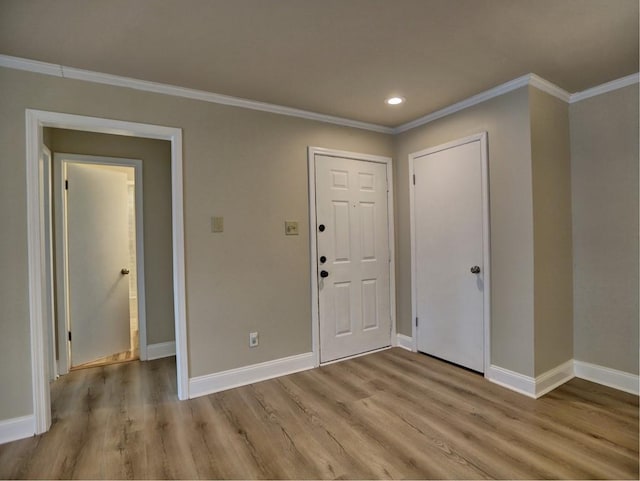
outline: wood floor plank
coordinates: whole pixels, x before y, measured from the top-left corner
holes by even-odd
[[[541,415],[544,411],[545,404],[543,400],[534,401],[510,392],[503,393],[512,398],[509,403],[502,402],[499,397],[491,396],[492,392],[506,390],[498,386],[484,390],[467,389],[469,382],[486,382],[480,377],[462,370],[458,370],[452,375],[468,377],[467,382],[456,382],[452,389],[440,391],[438,395],[444,395],[446,399],[431,399],[429,405],[449,407],[455,404],[457,416],[467,416],[467,422],[474,423],[479,420],[478,428],[484,429],[487,436],[502,431],[501,438],[507,437],[513,448],[520,446],[529,452],[532,461],[539,457],[538,465],[546,467],[553,466],[554,461],[553,452],[561,449],[565,456],[556,460],[561,464],[555,465],[555,471],[559,473],[565,472],[565,476],[582,478],[616,476],[623,476],[624,470],[637,468],[637,430],[635,435],[636,451],[630,455],[618,446],[615,451],[609,450],[606,443],[591,443],[592,433],[587,434],[556,422],[544,419]],[[396,369],[384,366],[380,369],[389,369],[389,377],[399,376],[405,383],[413,383],[412,393],[420,391],[423,387],[425,377],[432,375],[437,378],[441,374],[435,369],[429,374],[424,371],[413,377],[406,374],[413,366],[402,365],[400,370],[396,364]],[[567,403],[557,404],[553,407],[556,416],[567,412]],[[586,425],[601,425],[603,418],[591,417]],[[474,410],[479,401],[483,401],[483,414],[476,414]],[[525,438],[509,434],[524,430],[530,435]],[[612,462],[622,466],[622,470],[611,468]],[[446,385],[451,381],[441,378],[439,384]],[[611,431],[612,422],[604,423]],[[499,443],[501,439],[495,439],[494,443]],[[634,423],[637,427],[637,413]],[[424,391],[423,396],[431,394]]]
[[[52,428],[44,435],[0,445],[0,479],[500,479],[638,479],[638,397],[576,378],[536,401],[488,382],[480,375],[427,356],[396,348],[188,401],[177,400],[175,362],[173,358],[110,365],[74,371],[51,384]]]

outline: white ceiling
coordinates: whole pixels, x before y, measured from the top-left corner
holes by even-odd
[[[573,93],[638,72],[638,0],[55,0],[0,0],[0,53],[106,73],[186,87],[308,110],[388,126],[397,126],[525,74],[534,73]],[[393,93],[407,98],[406,104],[395,108],[385,105],[383,99]]]

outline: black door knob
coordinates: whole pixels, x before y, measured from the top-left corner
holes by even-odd
[[[474,266],[470,268],[470,272],[474,274],[476,274],[480,273],[480,267],[478,266]]]
[[[318,228],[320,232],[324,232],[325,228],[325,225],[324,224],[320,224],[318,227]]]
[[[326,256],[321,256],[319,259],[322,264],[326,262],[327,259]]]
[[[327,271],[323,270],[320,273],[321,278],[325,278],[329,276],[329,273]]]

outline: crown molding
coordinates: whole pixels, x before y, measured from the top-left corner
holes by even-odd
[[[0,67],[4,67],[13,69],[26,71],[59,77],[63,77],[63,72],[62,74],[63,66],[59,65],[27,59],[9,56],[0,54]]]
[[[635,73],[600,85],[580,92],[575,93],[570,96],[570,103],[574,103],[589,98],[626,87],[640,82],[640,73]]]
[[[475,105],[508,92],[525,86],[529,84],[530,75],[525,75],[488,90],[446,107],[404,124],[397,126],[394,130],[394,134],[401,133],[431,122],[451,114]]]
[[[401,133],[470,107],[512,91],[527,86],[532,86],[564,101],[568,102],[570,98],[570,94],[554,84],[532,73],[530,73],[485,91],[449,106],[394,128],[394,134]]]
[[[79,69],[43,62],[8,56],[0,54],[0,67],[5,67],[59,77],[134,89],[149,92],[185,98],[207,102],[288,116],[388,134],[393,134],[393,128],[294,108],[198,90],[97,72]]]
[[[387,134],[399,134],[430,122],[525,86],[532,86],[568,103],[572,103],[638,83],[640,82],[640,74],[636,73],[583,91],[571,94],[554,84],[533,73],[524,75],[446,107],[394,128],[371,123],[354,120],[273,104],[199,90],[74,68],[61,65],[15,57],[0,54],[0,67],[16,69],[53,76],[134,89],[149,92],[259,111],[300,118]]]
[[[529,85],[536,88],[565,102],[569,102],[571,96],[569,92],[535,74],[531,73],[529,76]]]
[[[567,103],[573,103],[631,85],[640,82],[640,73],[636,73],[592,88],[581,92],[571,94],[554,84],[535,74],[531,73],[510,81],[454,104],[407,123],[401,125],[393,129],[393,134],[398,134],[425,124],[493,98],[527,85],[534,87],[551,95]]]

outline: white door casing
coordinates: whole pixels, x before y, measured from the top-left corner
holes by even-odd
[[[27,228],[28,284],[32,394],[35,434],[46,432],[51,425],[51,409],[46,341],[48,328],[46,321],[46,305],[42,295],[43,291],[42,283],[46,281],[42,244],[45,237],[40,220],[45,207],[40,190],[40,172],[39,165],[43,143],[43,128],[48,127],[70,129],[166,140],[171,143],[171,170],[174,303],[176,346],[176,370],[178,399],[189,399],[189,379],[187,339],[184,238],[182,132],[180,128],[30,109],[25,109],[26,147],[25,165],[27,182]]]
[[[71,337],[71,365],[76,366],[131,349],[130,348],[129,280],[126,274],[130,271],[128,222],[128,186],[127,173],[107,170],[97,165],[64,162],[67,186],[65,204],[68,289],[67,293],[69,322]]]
[[[316,153],[314,160],[315,192],[315,224],[317,289],[319,332],[319,362],[324,363],[391,345],[392,315],[387,183],[387,164],[337,155]],[[326,262],[321,262],[321,257],[326,257]]]
[[[410,155],[411,195],[412,257],[414,339],[418,350],[480,372],[487,372],[489,366],[490,284],[488,197],[488,184],[486,146],[486,132]],[[470,272],[476,265],[480,272]]]
[[[55,305],[53,256],[53,222],[52,209],[53,205],[52,198],[52,152],[43,143],[40,162],[40,193],[42,197],[43,207],[40,213],[41,229],[43,233],[43,237],[41,241],[43,261],[42,272],[43,278],[42,283],[45,320],[48,327],[47,349],[49,380],[53,381],[58,377],[56,355],[55,322],[56,324]]]

